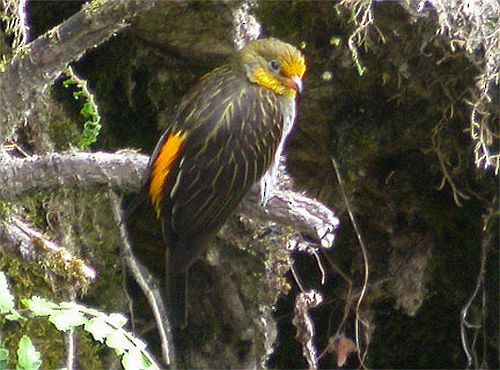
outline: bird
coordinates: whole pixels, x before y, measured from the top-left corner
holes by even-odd
[[[298,94],[303,90],[303,77],[306,70],[305,58],[299,50],[290,44],[275,38],[262,38],[250,42],[222,65],[202,77],[198,83],[182,97],[170,123],[160,138],[149,161],[141,193],[146,195],[155,215],[161,222],[164,241],[167,249],[167,295],[185,318],[185,301],[188,269],[205,249],[226,220],[254,184],[259,184],[262,205],[266,204],[272,194],[280,156],[296,119]]]

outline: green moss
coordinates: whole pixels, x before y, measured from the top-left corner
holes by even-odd
[[[226,245],[216,247],[223,249],[224,258],[231,262],[230,266],[231,272],[238,284],[240,291],[245,300],[245,306],[251,309],[253,317],[257,317],[261,314],[260,309],[262,305],[273,307],[281,293],[287,293],[290,287],[286,277],[290,267],[290,253],[286,248],[288,241],[294,233],[292,228],[284,228],[278,233],[267,227],[262,227],[259,233],[245,243],[240,244],[239,248]],[[247,230],[241,225],[235,226],[241,229],[242,235],[252,235],[251,230]],[[266,287],[263,289],[256,287]]]
[[[38,319],[34,320],[30,319],[17,322],[7,322],[4,317],[0,317],[0,326],[5,334],[4,339],[4,345],[14,354],[21,336],[27,334],[33,341],[38,351],[42,352],[44,368],[56,368],[61,367],[62,354],[65,352],[60,350],[63,342],[61,334],[46,320]],[[22,261],[15,257],[8,254],[3,250],[0,256],[0,269],[6,273],[11,282],[11,290],[17,301],[17,307],[20,307],[19,302],[21,298],[26,298],[36,294],[47,297],[58,298],[54,290],[53,282],[48,275],[45,269],[40,264],[30,262]],[[15,356],[11,356],[14,366],[16,361]]]
[[[90,334],[82,331],[77,331],[77,341],[78,345],[77,348],[78,368],[85,370],[103,369],[109,366],[103,359],[102,355],[112,351],[103,345],[95,341],[91,338]]]
[[[108,201],[102,193],[83,194],[77,191],[66,191],[39,193],[22,199],[24,218],[41,230],[47,230],[48,224],[59,226],[49,229],[49,238],[55,240],[65,240],[61,234],[70,231],[73,241],[71,256],[63,247],[59,253],[47,252],[44,260],[40,262],[27,262],[7,253],[3,250],[0,256],[0,269],[6,273],[12,283],[12,291],[19,305],[20,299],[38,295],[57,302],[66,299],[65,295],[69,288],[79,291],[87,290],[89,282],[82,273],[83,260],[72,257],[68,263],[68,257],[83,255],[101,272],[98,282],[93,287],[89,300],[93,300],[93,306],[122,310],[121,303],[123,276],[119,263],[112,218],[109,212]],[[42,353],[44,368],[59,368],[64,365],[65,347],[63,335],[58,331],[45,319],[30,319],[19,322],[7,322],[4,318],[0,318],[0,328],[9,335],[4,337],[4,345],[14,354],[19,340],[24,333],[31,338],[38,351]],[[104,368],[109,354],[103,347],[84,334],[78,334],[78,343],[79,359],[84,359],[79,367],[91,369]],[[86,246],[90,246],[92,250],[91,257]],[[56,220],[66,220],[60,224]]]
[[[57,118],[50,120],[46,130],[51,139],[54,143],[57,149],[61,151],[67,150],[74,146],[78,143],[81,136],[81,133],[77,126],[74,122],[70,120],[66,117],[57,117]]]
[[[56,301],[61,301],[66,290],[63,286],[81,287],[81,276],[75,274],[76,269],[62,261],[61,256],[48,254],[46,260],[40,263],[23,261],[9,254],[2,250],[0,257],[0,270],[5,272],[11,282],[11,290],[16,299],[16,306],[20,307],[19,301],[23,298],[28,298],[34,295],[38,295]],[[0,315],[0,327],[3,333],[3,345],[13,353],[17,350],[19,339],[26,334],[31,338],[38,351],[42,354],[43,368],[61,368],[64,364],[64,336],[49,322],[44,318],[29,319],[16,322],[10,322]],[[81,368],[87,369],[106,368],[100,355],[104,347],[90,338],[87,334],[77,333],[79,358],[86,360],[81,364]],[[11,365],[15,367],[16,361],[15,356],[11,356]]]
[[[16,58],[21,59],[23,59],[30,56],[31,54],[31,45],[27,44],[20,47],[16,50]]]
[[[42,368],[53,369],[62,367],[64,359],[64,340],[62,334],[56,330],[54,326],[44,319],[37,318],[22,321],[15,324],[16,328],[13,328],[14,324],[6,322],[1,318],[0,325],[5,328],[11,326],[6,332],[4,339],[4,346],[9,349],[12,354],[16,353],[17,348],[20,338],[24,335],[28,335],[36,348],[42,355]],[[17,360],[17,356],[11,356],[11,365],[15,367]]]
[[[46,193],[38,192],[37,193],[21,198],[20,202],[23,206],[24,217],[26,221],[33,225],[35,227],[44,230],[47,226],[47,222],[46,213],[44,210],[44,206],[48,200],[51,192]]]
[[[74,208],[78,211],[78,215],[73,215],[74,219],[79,219],[75,243],[80,257],[88,261],[98,271],[98,278],[90,287],[83,299],[91,305],[99,307],[104,310],[115,311],[123,311],[125,306],[123,289],[124,275],[119,257],[119,248],[117,242],[117,229],[109,206],[109,202],[105,192],[85,193],[72,192],[61,195],[63,201],[75,202]]]
[[[5,201],[0,201],[0,221],[7,220],[9,219],[10,214],[12,210],[12,203]]]
[[[3,249],[0,255],[0,270],[4,271],[12,281],[11,288],[17,299],[29,297],[35,294],[52,297],[54,293],[53,282],[48,275],[46,270],[45,270],[40,263],[23,261],[7,252]]]

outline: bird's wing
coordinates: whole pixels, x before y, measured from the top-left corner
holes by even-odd
[[[234,76],[228,74],[209,78],[193,95],[189,95],[181,107],[175,130],[188,133],[182,150],[165,186],[163,197],[162,212],[165,231],[185,241],[201,242],[213,235],[234,209],[249,189],[269,168],[281,136],[283,117],[273,94],[254,85],[244,84]]]

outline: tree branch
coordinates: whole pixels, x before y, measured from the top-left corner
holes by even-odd
[[[0,200],[14,201],[23,195],[31,194],[36,191],[62,188],[78,188],[84,190],[94,189],[101,186],[106,186],[118,191],[128,193],[137,192],[141,186],[142,176],[148,163],[148,157],[143,155],[130,153],[115,154],[99,152],[97,153],[69,153],[63,154],[55,153],[44,156],[34,156],[21,159],[0,157]]]
[[[143,175],[147,167],[148,157],[143,155],[132,153],[73,153],[61,154],[55,153],[44,156],[35,156],[21,159],[17,158],[6,159],[0,158],[0,194],[0,200],[12,201],[16,200],[21,196],[31,194],[37,191],[61,188],[78,188],[84,190],[90,190],[99,187],[108,187],[116,191],[124,193],[131,193],[138,192],[142,184]],[[277,190],[269,201],[265,208],[256,206],[259,202],[260,197],[257,184],[239,206],[238,211],[257,218],[292,225],[297,232],[305,233],[314,239],[321,242],[322,247],[327,248],[332,245],[334,238],[334,232],[339,223],[338,219],[332,211],[320,202],[292,190],[292,182],[284,167],[284,163],[280,164]]]
[[[41,263],[50,259],[52,260],[52,265],[57,265],[61,268],[57,271],[67,271],[67,276],[71,276],[75,287],[83,288],[93,282],[97,276],[96,272],[93,268],[74,256],[66,249],[61,247],[57,244],[44,236],[27,223],[16,218],[12,217],[9,221],[0,223],[0,249],[7,249],[10,253],[21,254],[23,260],[37,262]],[[54,269],[50,269],[51,274],[57,274]]]
[[[322,248],[328,248],[332,246],[334,240],[336,228],[339,226],[340,222],[335,213],[318,200],[309,197],[294,190],[293,181],[286,169],[285,158],[283,155],[280,161],[276,187],[272,196],[265,207],[255,207],[259,204],[260,194],[257,183],[240,204],[238,210],[252,216],[265,220],[273,221],[281,224],[293,226],[297,233],[303,233],[319,242]],[[311,254],[315,254],[316,247],[311,248],[311,245],[301,243],[292,248],[299,251],[305,251]]]
[[[139,286],[149,304],[155,318],[160,339],[162,358],[165,364],[171,367],[175,368],[176,362],[175,351],[171,324],[160,292],[159,284],[145,266],[142,265],[138,259],[134,256],[125,225],[124,219],[119,197],[112,192],[109,194],[113,215],[117,226],[120,232],[122,257],[134,279]]]
[[[129,21],[138,14],[146,12],[155,6],[157,2],[150,0],[104,0],[89,2],[83,6],[81,10],[59,25],[50,30],[27,45],[20,48],[7,66],[2,66],[5,70],[0,75],[0,140],[1,144],[12,135],[16,128],[24,122],[29,112],[35,105],[37,100],[46,90],[50,82],[54,81],[66,67],[70,63],[77,60],[88,50],[96,47],[127,26]]]

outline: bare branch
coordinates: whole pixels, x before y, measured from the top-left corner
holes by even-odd
[[[84,5],[82,9],[67,20],[21,48],[7,65],[3,66],[4,70],[0,75],[0,117],[0,144],[12,135],[16,128],[24,122],[27,115],[35,105],[38,97],[42,95],[50,83],[56,79],[69,63],[79,59],[86,51],[99,45],[127,26],[129,21],[136,15],[151,9],[156,5],[156,1],[132,0],[107,0],[103,1],[93,1]]]
[[[303,233],[320,242],[321,248],[328,248],[332,247],[335,235],[334,233],[340,222],[335,213],[319,201],[297,192],[293,190],[293,182],[285,167],[284,158],[282,156],[280,164],[277,181],[277,186],[270,199],[265,207],[255,207],[259,203],[260,195],[257,183],[239,205],[238,211],[266,220],[277,222],[281,224],[293,226],[297,233]],[[318,248],[300,243],[290,247],[295,250],[309,252],[307,253],[314,255]]]
[[[303,355],[307,361],[309,369],[318,369],[318,357],[316,348],[314,343],[315,335],[314,325],[309,312],[312,308],[316,307],[321,303],[323,299],[321,294],[313,290],[300,293],[296,299],[294,309],[294,317],[291,323],[297,328],[296,339],[302,344],[302,351]]]
[[[112,192],[110,192],[110,198],[114,219],[120,231],[122,256],[130,272],[142,291],[154,315],[160,337],[162,358],[166,365],[170,366],[174,366],[176,362],[175,357],[172,329],[160,291],[158,283],[147,269],[137,260],[133,254],[126,229],[122,211],[120,205],[120,199]]]
[[[97,153],[71,153],[63,154],[55,153],[44,156],[34,156],[22,159],[16,158],[0,158],[0,200],[15,200],[22,196],[36,191],[63,188],[95,189],[100,186],[107,186],[113,189],[129,193],[138,191],[141,185],[142,177],[148,161],[148,157],[143,155],[130,153],[116,154],[99,152]]]

